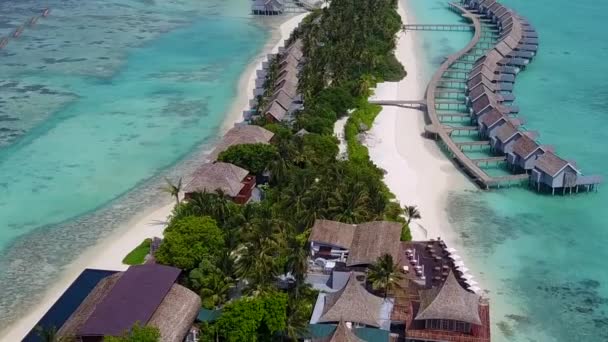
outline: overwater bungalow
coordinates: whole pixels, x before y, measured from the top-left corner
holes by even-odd
[[[498,133],[501,127],[505,124],[510,123],[515,126],[514,122],[518,124],[520,123],[508,118],[493,107],[491,110],[485,113],[478,118],[479,135],[483,138],[494,138]]]
[[[517,140],[513,147],[513,151],[507,154],[507,161],[511,168],[517,171],[523,171],[528,172],[533,169],[536,164],[537,159],[543,154],[548,151],[550,151],[550,148],[546,146],[541,146],[529,137],[524,135],[524,136]]]
[[[567,192],[572,193],[573,191],[578,192],[580,188],[587,191],[595,189],[602,181],[602,177],[595,175],[583,175],[573,162],[567,161],[550,152],[546,152],[538,157],[530,176],[530,181],[532,186],[536,187],[537,191],[541,191],[545,189],[549,190],[554,195],[555,191],[561,189],[563,195]]]
[[[507,154],[511,152],[514,144],[517,140],[523,136],[523,133],[517,129],[517,128],[514,124],[510,122],[506,122],[497,129],[494,136],[490,138],[490,145],[494,151],[503,154]]]
[[[471,103],[470,112],[474,121],[477,121],[481,115],[493,109],[497,110],[503,115],[508,115],[517,113],[518,109],[516,107],[508,106],[498,103],[496,95],[485,93],[477,99]]]
[[[345,263],[346,267],[366,267],[374,262],[383,254],[391,254],[396,261],[399,257],[400,245],[400,236],[402,227],[400,223],[384,221],[379,221],[363,223],[357,225],[319,219],[314,222],[309,239],[312,258],[316,260],[320,258],[326,261]]]
[[[239,125],[230,129],[224,136],[210,155],[208,159],[212,161],[216,160],[220,153],[232,146],[242,144],[251,144],[260,143],[269,144],[274,134],[274,133],[256,125]]]
[[[283,13],[285,9],[285,6],[282,0],[253,0],[251,6],[253,14],[262,15],[278,15]]]
[[[201,300],[198,294],[176,283],[182,270],[168,266],[153,264],[130,266],[125,272],[118,272],[104,278],[94,287],[58,331],[57,336],[61,338],[85,342],[96,342],[101,341],[108,336],[120,336],[137,323],[146,326],[152,326],[159,329],[162,341],[173,342],[182,342],[192,327],[201,305]]]
[[[256,184],[256,179],[254,175],[250,175],[249,171],[229,163],[218,162],[203,164],[195,172],[191,181],[185,186],[184,191],[186,200],[191,199],[195,193],[207,192],[208,193],[214,193],[218,190],[222,191],[236,203],[241,204],[248,202],[251,197],[253,189]]]

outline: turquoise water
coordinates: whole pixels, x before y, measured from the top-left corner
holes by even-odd
[[[608,257],[608,214],[604,212],[608,197],[605,189],[597,193],[563,197],[540,195],[525,189],[510,189],[490,192],[475,191],[450,194],[449,217],[458,237],[456,242],[466,250],[467,261],[488,292],[492,307],[493,341],[608,341],[608,272],[604,262]],[[503,0],[508,5],[530,20],[540,34],[540,51],[538,57],[517,79],[515,93],[528,129],[539,131],[541,143],[554,145],[560,155],[577,161],[579,167],[587,174],[597,173],[605,175],[608,168],[608,152],[604,142],[608,135],[604,127],[608,127],[608,88],[606,84],[608,45],[602,25],[608,17],[608,2],[582,0],[574,2],[562,0]],[[444,33],[423,39],[428,66],[435,64],[445,52],[458,50],[467,42],[466,34]],[[445,1],[408,0],[419,23],[455,23],[459,18],[445,8]]]
[[[94,244],[139,210],[169,200],[158,189],[164,175],[176,177],[198,160],[201,148],[214,141],[236,94],[238,80],[246,67],[259,52],[269,37],[268,29],[248,16],[249,5],[237,0],[179,1],[71,1],[47,0],[43,6],[38,2],[0,2],[0,35],[7,35],[16,24],[23,22],[41,7],[48,6],[52,8],[51,16],[40,19],[36,27],[26,29],[20,39],[12,41],[0,54],[0,209],[0,327],[5,327],[40,296],[66,264],[75,258],[81,249]]]

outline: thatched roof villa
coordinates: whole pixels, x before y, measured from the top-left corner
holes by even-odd
[[[252,191],[256,184],[256,180],[254,176],[250,175],[249,171],[235,165],[229,163],[219,162],[203,164],[196,170],[191,181],[185,186],[184,190],[186,199],[191,198],[194,193],[201,192],[213,193],[220,189],[235,202],[241,204],[246,203],[251,197]]]
[[[210,155],[209,158],[212,161],[216,160],[220,153],[235,145],[244,144],[251,144],[260,143],[269,144],[274,134],[274,133],[256,125],[239,125],[230,129],[224,136]]]
[[[199,311],[201,303],[200,297],[195,293],[176,283],[178,277],[181,271],[175,267],[153,264],[132,266],[126,271],[116,273],[101,280],[58,331],[58,337],[76,338],[79,342],[102,341],[105,336],[119,336],[130,329],[137,321],[143,325],[153,326],[159,329],[162,341],[171,342],[181,342],[188,333]]]
[[[382,255],[387,253],[392,255],[395,261],[399,259],[401,224],[396,222],[382,221],[369,222],[356,225],[327,220],[316,220],[312,228],[309,240],[311,244],[311,253],[314,258],[322,258],[329,261],[345,262],[347,267],[366,266],[372,264]]]

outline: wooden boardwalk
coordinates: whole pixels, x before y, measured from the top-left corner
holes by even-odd
[[[450,79],[446,80],[444,74],[451,69],[466,69],[475,63],[476,57],[471,58],[468,54],[477,49],[477,45],[480,41],[482,37],[482,25],[478,16],[470,12],[463,7],[454,3],[450,3],[450,8],[471,22],[474,31],[474,35],[470,42],[461,50],[447,57],[433,76],[427,88],[426,96],[427,106],[427,114],[431,124],[427,126],[427,132],[433,135],[444,144],[449,154],[462,169],[467,174],[477,183],[482,187],[486,189],[493,187],[497,187],[514,182],[520,182],[528,177],[527,175],[518,175],[495,177],[489,175],[474,161],[466,155],[461,149],[465,146],[487,146],[490,142],[455,142],[450,135],[456,130],[462,130],[473,131],[473,127],[461,126],[463,127],[447,126],[441,122],[440,117],[446,116],[436,112],[441,103],[436,97],[444,90],[438,89],[446,84],[452,85],[467,82]]]
[[[410,24],[406,25],[403,25],[403,30],[408,31],[406,30],[415,31],[470,31],[474,29],[473,25],[461,24]]]

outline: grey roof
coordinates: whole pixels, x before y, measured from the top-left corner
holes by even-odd
[[[547,152],[540,156],[537,161],[534,167],[540,170],[553,177],[557,175],[561,171],[568,165],[578,172],[578,170],[570,163],[551,152]]]
[[[482,82],[481,86],[475,87],[471,89],[468,95],[470,100],[472,101],[476,99],[487,92],[492,92],[492,90],[488,89]]]
[[[290,82],[294,84],[298,84],[298,78],[296,73],[287,69],[279,73],[277,80],[275,83],[275,86],[278,86],[281,82],[285,81]]]
[[[477,114],[492,104],[490,97],[486,94],[484,94],[472,103],[472,108],[475,114]]]
[[[282,107],[286,110],[289,110],[293,101],[292,97],[289,96],[286,91],[281,90],[279,90],[274,93],[273,97],[273,101],[276,101]]]
[[[524,135],[514,144],[513,149],[513,153],[524,159],[526,159],[536,151],[541,147],[535,142],[535,141],[528,137],[529,136]]]
[[[298,89],[297,82],[293,82],[286,79],[282,79],[275,84],[275,91],[284,91],[288,96],[293,97],[292,98],[296,96],[298,91],[296,90]]]
[[[323,312],[318,322],[338,322],[342,320],[377,327],[381,326],[380,318],[382,305],[384,300],[368,292],[358,280],[352,272],[348,281],[342,289],[336,292],[326,294]]]
[[[264,112],[264,114],[272,116],[272,117],[278,121],[282,121],[285,117],[287,115],[287,111],[277,100],[273,100]]]
[[[146,265],[131,266],[124,272],[105,296],[98,301],[94,309],[79,331],[78,336],[118,336],[138,322],[146,325],[165,298],[181,272],[179,268],[155,264],[144,264]]]
[[[195,171],[192,181],[186,186],[184,190],[186,193],[197,192],[215,192],[218,188],[225,192],[228,196],[236,197],[245,185],[240,182],[250,173],[244,169],[229,163],[216,162],[204,164]]]
[[[481,321],[479,315],[479,305],[480,297],[463,289],[454,276],[451,271],[445,282],[439,287],[420,291],[420,307],[415,319],[420,320],[437,319],[452,320],[474,324],[481,325]]]
[[[275,134],[257,125],[240,125],[234,127],[227,132],[214,150],[210,155],[209,160],[216,160],[220,153],[229,148],[230,146],[242,144],[268,143]]]

